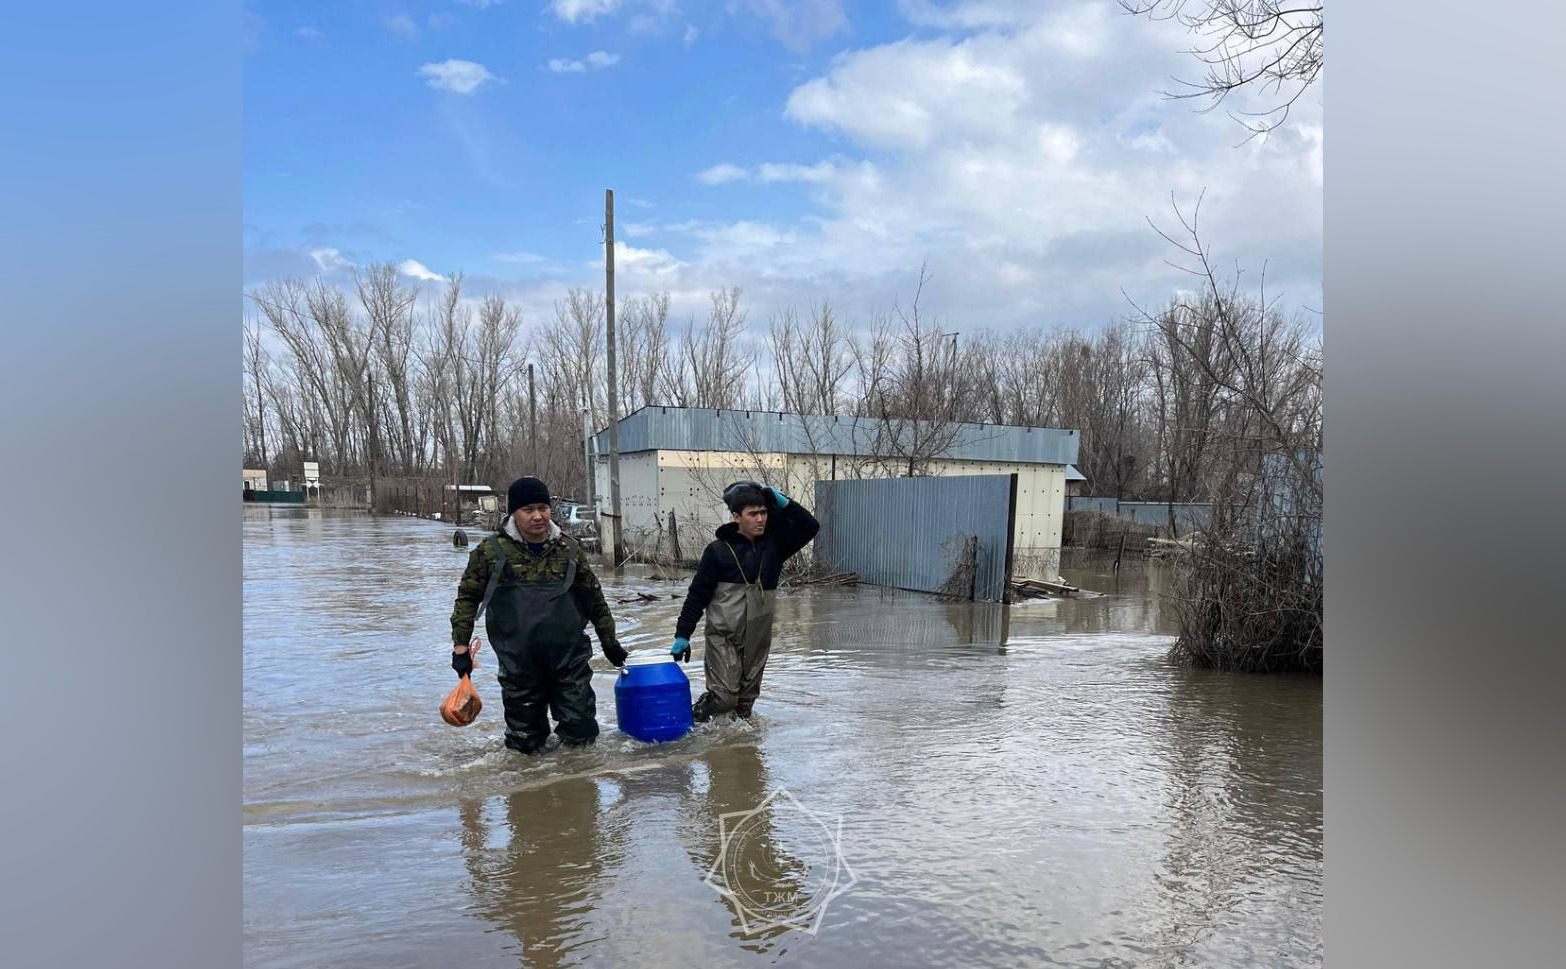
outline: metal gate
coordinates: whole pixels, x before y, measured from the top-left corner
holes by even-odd
[[[822,527],[813,547],[816,558],[832,571],[854,571],[864,583],[994,602],[1007,602],[1015,526],[1016,474],[821,481],[815,483],[815,513]]]

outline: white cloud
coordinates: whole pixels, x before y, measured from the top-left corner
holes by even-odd
[[[298,28],[295,32],[296,36],[313,43],[319,43],[325,40],[325,35],[315,27],[306,25]]]
[[[1028,81],[1015,65],[996,55],[1007,44],[1003,38],[993,37],[955,44],[945,41],[902,41],[841,57],[827,77],[818,78],[796,88],[786,101],[785,116],[806,125],[835,129],[870,146],[888,148],[923,148],[938,138],[955,140],[1000,135],[1013,127],[1028,99]]]
[[[834,173],[834,167],[831,163],[824,161],[812,166],[789,163],[764,163],[757,169],[756,178],[762,182],[805,182],[818,183],[827,181]]]
[[[749,178],[749,171],[728,163],[720,163],[698,173],[697,177],[701,182],[711,185],[717,185]]]
[[[1097,326],[1129,311],[1121,292],[1156,306],[1188,282],[1163,261],[1178,255],[1147,226],[1147,219],[1175,229],[1171,193],[1188,208],[1204,190],[1203,235],[1223,263],[1257,272],[1267,261],[1269,290],[1281,287],[1286,305],[1320,305],[1321,274],[1320,98],[1302,98],[1287,128],[1237,149],[1234,123],[1220,112],[1203,114],[1159,94],[1187,63],[1189,38],[1165,24],[1116,15],[1094,2],[1049,8],[1000,2],[942,7],[979,26],[844,52],[787,97],[786,118],[840,139],[840,153],[813,162],[716,163],[696,176],[704,185],[794,183],[809,186],[812,208],[803,216],[777,220],[686,221],[672,211],[657,229],[681,264],[666,284],[675,291],[740,283],[756,319],[780,306],[827,294],[860,320],[906,291],[926,258],[934,276],[925,296],[940,314],[1002,327],[1024,322]]]
[[[684,48],[688,50],[694,45],[698,38],[700,33],[699,29],[693,25],[687,24],[682,41]]]
[[[780,247],[794,245],[799,241],[799,235],[793,231],[754,221],[741,221],[725,225],[711,225],[695,230],[695,234],[709,245],[709,249],[739,256],[747,254],[760,255],[774,251]]]
[[[1136,131],[1118,134],[1117,138],[1121,144],[1138,151],[1171,154],[1177,151],[1172,141],[1159,130],[1152,131]]]
[[[739,0],[739,6],[770,23],[774,37],[790,50],[801,51],[848,29],[848,22],[839,0]]]
[[[928,0],[899,0],[898,6],[906,18],[916,25],[949,29],[969,29],[989,27],[1006,27],[1024,24],[1036,18],[1040,6],[1036,0],[960,0],[954,3],[942,4]]]
[[[1301,122],[1296,127],[1297,134],[1308,147],[1308,156],[1307,163],[1308,172],[1314,183],[1319,189],[1323,184],[1323,163],[1324,129],[1321,124],[1309,124]]]
[[[426,78],[430,87],[439,90],[445,90],[464,95],[469,95],[486,82],[498,79],[481,64],[467,60],[450,59],[439,63],[426,63],[419,68],[418,74]]]
[[[330,247],[324,247],[309,250],[308,254],[322,274],[327,274],[339,270],[351,269],[355,264],[344,256],[339,249]]]
[[[806,209],[786,216],[714,219],[660,199],[658,220],[623,221],[615,255],[623,293],[670,291],[676,318],[705,314],[705,293],[721,285],[740,284],[752,320],[826,296],[853,325],[907,297],[924,260],[931,270],[924,305],[954,328],[1062,323],[1091,329],[1129,311],[1121,292],[1154,307],[1190,281],[1163,261],[1178,255],[1148,227],[1146,219],[1176,230],[1170,194],[1188,207],[1205,190],[1201,226],[1219,264],[1246,267],[1251,282],[1266,260],[1269,292],[1282,291],[1284,307],[1321,305],[1323,118],[1319,92],[1300,98],[1286,128],[1237,148],[1236,126],[1223,112],[1199,113],[1192,104],[1162,98],[1171,76],[1189,76],[1189,37],[1176,25],[1123,16],[1104,2],[974,2],[905,5],[930,21],[913,38],[846,50],[783,93],[789,122],[832,139],[833,152],[814,156],[737,154],[696,174],[702,185],[802,186]],[[566,255],[534,263],[523,254],[497,253],[492,267],[510,271],[516,281],[493,283],[547,314],[550,301],[568,285],[597,285],[603,278],[597,219],[584,219]],[[268,266],[351,267],[356,254],[301,250],[284,257],[247,253],[252,278]],[[1236,111],[1254,107],[1240,96]]]
[[[668,287],[670,279],[685,268],[686,264],[663,249],[652,250],[633,247],[622,241],[615,240],[615,266],[618,286],[622,280],[630,285],[623,290],[627,292],[639,285],[660,288]],[[591,267],[596,267],[601,274],[604,265],[601,255],[597,260],[587,263]]]
[[[603,69],[618,63],[621,59],[619,55],[603,51],[593,51],[580,60],[576,60],[561,58],[552,59],[547,62],[547,69],[555,73],[584,73],[589,70]]]
[[[407,37],[415,37],[418,33],[418,27],[411,17],[405,14],[399,14],[387,20],[386,25],[392,31]]]
[[[486,10],[490,8],[502,5],[505,0],[458,0],[462,4],[475,7],[481,10]]]
[[[403,275],[420,281],[439,282],[444,282],[446,278],[433,272],[416,260],[408,259],[399,264],[398,271]]]
[[[676,233],[689,233],[694,232],[710,224],[696,219],[692,219],[674,223],[670,223],[664,224],[662,228],[665,232]]]
[[[552,0],[550,8],[558,18],[569,23],[590,22],[600,16],[614,12],[620,5],[620,0]]]
[[[697,178],[705,184],[718,185],[738,181],[748,181],[764,183],[794,182],[815,183],[825,183],[838,173],[838,167],[831,161],[824,160],[813,165],[803,165],[795,163],[763,163],[753,170],[727,163],[719,163],[697,174]]]

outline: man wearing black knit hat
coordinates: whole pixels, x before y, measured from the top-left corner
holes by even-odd
[[[506,724],[505,745],[526,754],[540,751],[551,732],[546,711],[557,721],[554,730],[566,746],[589,744],[597,737],[596,699],[591,686],[591,643],[584,631],[588,621],[593,624],[605,657],[615,666],[623,665],[627,654],[617,641],[613,619],[597,578],[583,557],[580,545],[552,522],[548,487],[536,477],[521,477],[508,488],[508,514],[501,529],[474,548],[460,583],[452,616],[452,666],[460,677],[471,673],[470,638],[481,608],[499,670]]]

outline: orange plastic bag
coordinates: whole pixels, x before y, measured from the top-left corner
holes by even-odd
[[[476,719],[482,708],[482,703],[479,695],[473,686],[469,676],[461,676],[457,685],[446,697],[440,707],[440,715],[448,724],[460,727],[470,724]],[[479,646],[479,641],[475,640],[469,651],[469,656],[476,656]]]

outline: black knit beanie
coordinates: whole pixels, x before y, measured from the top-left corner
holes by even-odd
[[[745,508],[754,506],[769,507],[765,494],[758,483],[746,480],[733,482],[724,491],[723,500],[730,511],[737,514],[743,512]]]
[[[513,513],[519,508],[536,503],[548,503],[550,499],[549,489],[538,477],[526,476],[515,480],[508,488],[508,515]]]

